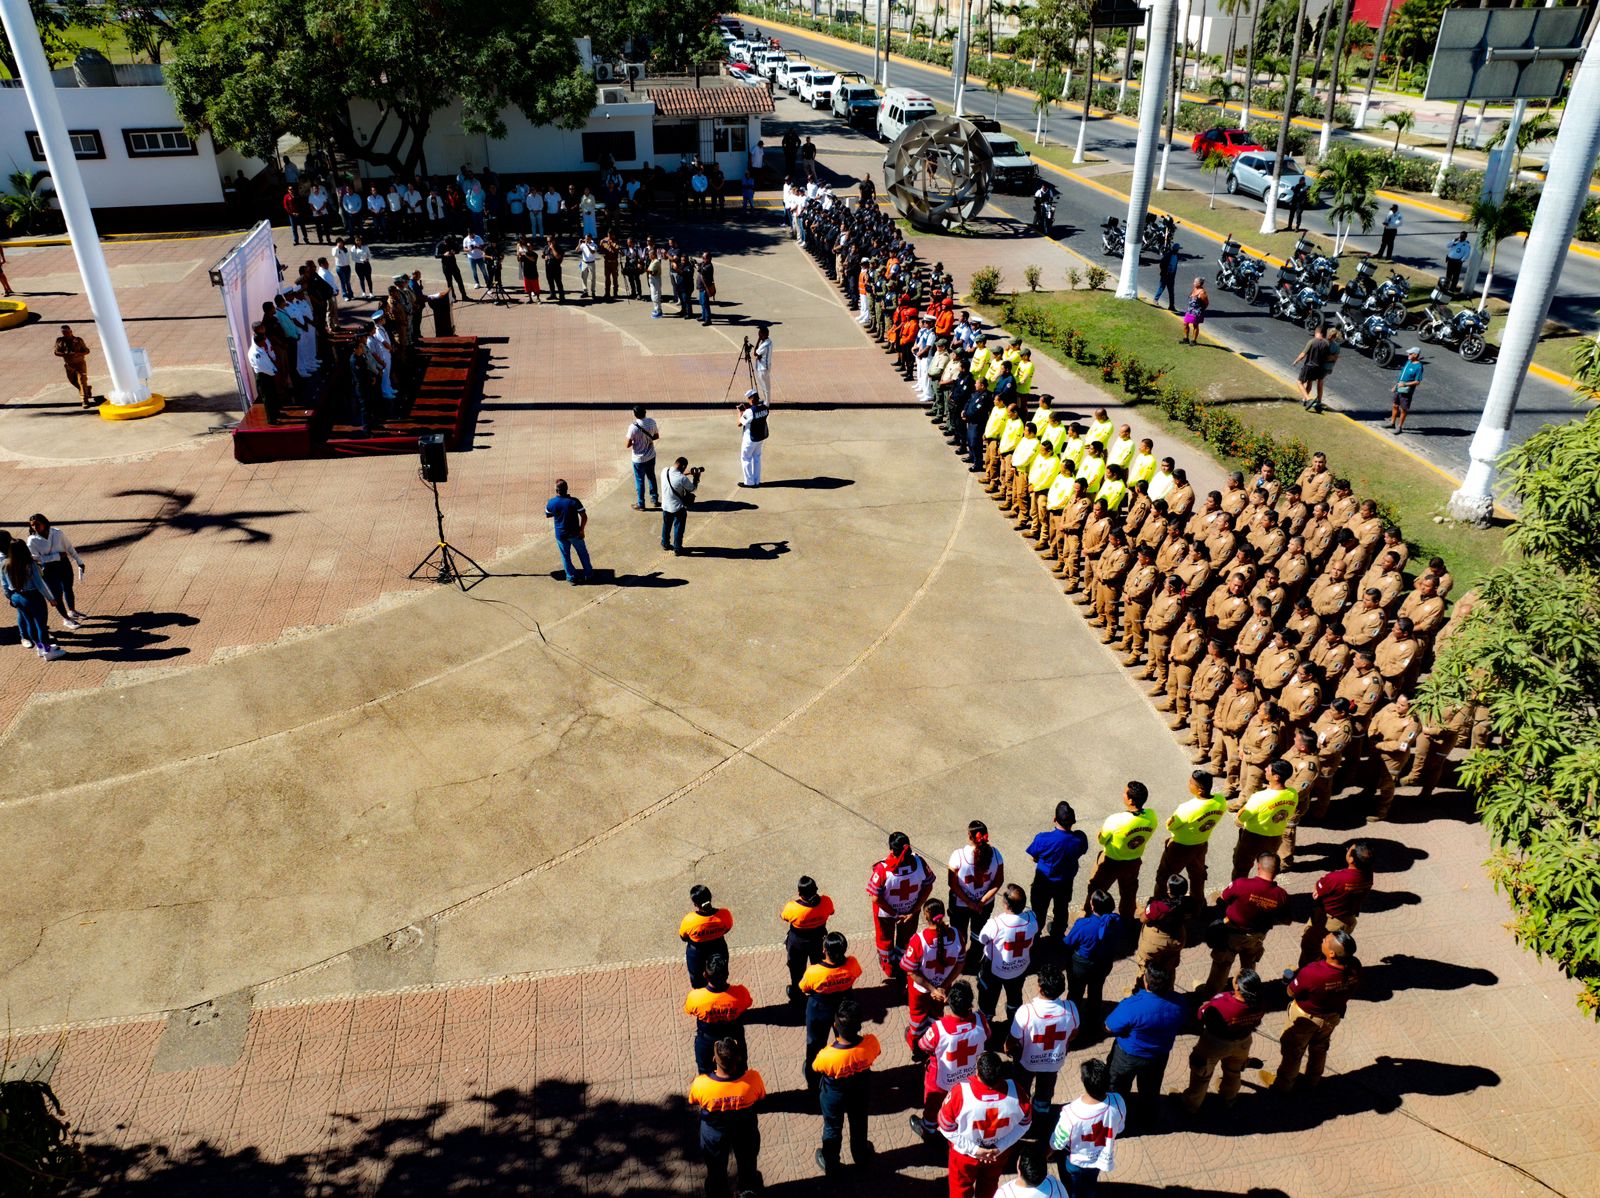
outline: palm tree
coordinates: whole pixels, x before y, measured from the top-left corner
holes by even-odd
[[[1007,90],[1004,81],[997,76],[991,76],[985,80],[984,86],[985,90],[990,92],[995,96],[993,115],[996,120],[998,119],[998,111],[1001,100]]]
[[[1036,116],[1035,141],[1041,146],[1045,144],[1048,130],[1048,118],[1054,102],[1049,91],[1039,93],[1032,106]]]
[[[1201,170],[1211,177],[1211,187],[1208,207],[1214,209],[1219,176],[1225,173],[1229,165],[1229,159],[1213,147],[1201,164]]]
[[[1240,15],[1251,6],[1252,0],[1218,0],[1219,11],[1231,18],[1225,59],[1227,77],[1231,79],[1235,78],[1237,69],[1235,60],[1237,29]]]
[[[1288,67],[1287,61],[1279,54],[1262,54],[1259,59],[1259,66],[1267,74],[1267,84],[1269,89],[1277,78],[1286,74]]]
[[[1380,124],[1389,126],[1395,129],[1396,135],[1392,153],[1398,154],[1402,135],[1415,126],[1415,116],[1413,112],[1407,109],[1401,109],[1387,115],[1381,120]]]
[[[1203,47],[1205,43],[1206,24],[1206,0],[1200,0],[1199,7],[1199,17],[1197,29],[1195,36],[1195,72],[1190,85],[1194,89],[1198,90]],[[1185,32],[1185,53],[1187,54],[1189,40],[1187,36],[1188,31],[1186,27]]]
[[[1488,268],[1478,306],[1480,314],[1486,305],[1493,279],[1499,246],[1506,239],[1528,230],[1531,224],[1530,204],[1523,196],[1508,196],[1503,203],[1495,204],[1482,197],[1475,201],[1469,213],[1469,222],[1478,230],[1477,246],[1489,254]]]
[[[13,171],[7,176],[10,193],[0,197],[0,206],[4,211],[9,228],[19,232],[38,231],[50,210],[49,195],[42,187],[49,178],[48,172]]]
[[[1218,101],[1222,118],[1226,120],[1228,105],[1243,92],[1244,88],[1242,84],[1237,83],[1224,76],[1219,76],[1208,81],[1206,92],[1212,98]]]
[[[932,18],[928,30],[927,47],[931,61],[933,46],[938,31],[943,0],[935,0]]]
[[[1371,167],[1366,160],[1342,146],[1334,149],[1323,161],[1320,172],[1311,189],[1311,199],[1328,201],[1328,216],[1335,232],[1334,254],[1342,253],[1357,222],[1365,234],[1372,228],[1378,207]]]
[[[1552,136],[1558,131],[1559,125],[1547,110],[1539,113],[1527,115],[1518,128],[1512,174],[1514,178],[1520,172],[1523,154],[1529,147]],[[1485,148],[1494,148],[1505,143],[1507,126],[1503,125],[1487,142]]]

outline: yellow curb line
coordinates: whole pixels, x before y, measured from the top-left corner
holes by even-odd
[[[122,245],[156,243],[166,241],[202,240],[244,236],[249,230],[225,232],[180,231],[164,236],[148,236],[141,234],[107,234],[100,237],[101,243]],[[64,236],[0,241],[0,248],[42,248],[71,246],[71,238]]]

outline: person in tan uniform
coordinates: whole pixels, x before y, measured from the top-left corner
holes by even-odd
[[[1412,634],[1411,621],[1403,616],[1397,619],[1388,636],[1376,646],[1374,660],[1377,670],[1384,680],[1386,693],[1391,700],[1402,692],[1409,692],[1415,674],[1420,670],[1422,662],[1422,645]]]
[[[1245,594],[1247,587],[1245,578],[1240,575],[1229,576],[1226,586],[1213,591],[1206,605],[1206,615],[1213,636],[1231,645],[1238,632],[1250,615],[1250,606]]]
[[[1360,502],[1354,495],[1348,479],[1339,478],[1334,481],[1332,493],[1329,499],[1329,519],[1336,529],[1344,529],[1356,515],[1360,507]]]
[[[1280,525],[1276,514],[1270,509],[1265,509],[1258,523],[1249,538],[1250,543],[1257,551],[1259,564],[1263,569],[1275,565],[1287,549],[1288,534]]]
[[[1234,554],[1217,572],[1218,578],[1229,579],[1236,575],[1242,575],[1245,581],[1245,589],[1243,593],[1248,601],[1250,591],[1253,587],[1260,573],[1256,550],[1249,544],[1241,540],[1236,544]]]
[[[1214,570],[1220,571],[1233,557],[1240,542],[1240,538],[1235,530],[1232,516],[1225,512],[1213,520],[1204,543],[1207,556]]]
[[[1255,672],[1258,686],[1267,696],[1276,698],[1294,675],[1300,663],[1301,655],[1291,642],[1290,635],[1285,629],[1276,629],[1271,634],[1269,642],[1256,659]]]
[[[1052,520],[1051,552],[1056,560],[1051,572],[1058,578],[1069,578],[1076,582],[1084,526],[1092,510],[1093,499],[1088,495],[1085,480],[1074,478],[1070,498]]]
[[[1283,586],[1276,566],[1267,566],[1251,588],[1248,597],[1253,604],[1259,598],[1265,598],[1268,602],[1270,611],[1275,621],[1287,602],[1287,591]]]
[[[1404,586],[1404,578],[1401,572],[1398,556],[1391,551],[1384,551],[1360,579],[1358,585],[1359,592],[1364,594],[1369,590],[1378,590],[1380,597],[1380,603],[1385,611],[1392,611]]]
[[[1129,499],[1126,511],[1123,517],[1122,526],[1130,541],[1137,545],[1140,532],[1153,511],[1153,504],[1148,495],[1148,483],[1142,479],[1129,484]]]
[[[1175,731],[1186,725],[1190,712],[1192,682],[1198,666],[1205,655],[1207,643],[1202,615],[1199,609],[1186,601],[1183,616],[1173,636],[1167,659],[1167,685],[1165,698],[1157,703],[1157,709],[1175,713],[1169,727]]]
[[[1252,538],[1260,529],[1265,516],[1271,514],[1275,520],[1275,515],[1272,511],[1265,490],[1253,489],[1248,492],[1247,504],[1236,520],[1236,529],[1247,538]]]
[[[1215,708],[1224,691],[1231,684],[1232,670],[1228,664],[1226,647],[1221,641],[1207,640],[1205,655],[1194,670],[1188,691],[1190,705],[1189,720],[1192,729],[1189,741],[1194,747],[1193,760],[1198,763],[1208,760],[1212,752]],[[1173,725],[1174,729],[1181,725],[1181,716]]]
[[[1126,534],[1119,527],[1113,527],[1109,534],[1109,542],[1095,565],[1094,615],[1087,622],[1090,626],[1102,629],[1101,643],[1112,643],[1116,637],[1118,600],[1124,579],[1132,567],[1133,555],[1127,544]]]
[[[1421,731],[1421,723],[1411,710],[1409,697],[1402,694],[1375,714],[1368,727],[1368,739],[1377,764],[1375,807],[1366,822],[1379,822],[1387,817],[1393,802],[1396,784],[1407,770],[1415,743]]]
[[[1394,553],[1398,560],[1399,567],[1403,572],[1408,565],[1410,550],[1403,537],[1401,530],[1396,527],[1390,525],[1384,527],[1378,556],[1382,557],[1384,553]]]
[[[1231,797],[1238,794],[1241,763],[1241,736],[1260,704],[1249,670],[1235,670],[1228,688],[1217,700],[1215,718],[1216,734],[1213,739],[1210,767],[1214,775],[1226,779],[1226,789]]]
[[[1430,559],[1424,572],[1424,576],[1432,576],[1436,582],[1436,593],[1441,599],[1448,600],[1448,595],[1453,586],[1453,577],[1448,570],[1443,559],[1436,556]]]
[[[1135,563],[1126,575],[1122,587],[1122,638],[1120,646],[1125,655],[1124,665],[1136,666],[1142,663],[1146,640],[1146,618],[1159,577],[1154,564],[1154,553],[1147,547],[1138,549]]]
[[[1282,757],[1294,770],[1285,785],[1297,792],[1298,804],[1285,827],[1277,852],[1285,869],[1290,867],[1295,854],[1298,828],[1310,809],[1320,771],[1320,763],[1315,735],[1309,727],[1300,727],[1294,731],[1291,746]]]
[[[1220,503],[1222,510],[1237,520],[1248,504],[1249,494],[1245,487],[1243,473],[1235,471],[1230,473],[1222,495]]]
[[[1182,529],[1182,522],[1177,518],[1169,514],[1166,521],[1167,527],[1165,537],[1157,554],[1156,561],[1158,568],[1164,575],[1174,573],[1177,564],[1189,551],[1189,542]]]
[[[1331,622],[1341,617],[1349,601],[1351,587],[1344,575],[1342,568],[1335,566],[1318,576],[1306,593],[1315,613],[1326,621]]]
[[[1284,685],[1277,700],[1284,711],[1287,722],[1293,727],[1308,727],[1322,705],[1322,688],[1317,677],[1317,667],[1308,661],[1299,661],[1290,680]]]
[[[1293,610],[1284,623],[1284,628],[1292,645],[1304,655],[1309,653],[1322,633],[1322,621],[1313,610],[1309,599],[1302,597],[1295,601]]]
[[[1067,575],[1069,584],[1065,588],[1066,593],[1074,595],[1074,602],[1086,606],[1092,601],[1098,561],[1109,541],[1112,523],[1104,501],[1095,499],[1081,537],[1078,568]]]
[[[1333,538],[1337,530],[1331,522],[1326,503],[1319,503],[1314,508],[1311,516],[1301,534],[1306,553],[1315,571],[1324,567],[1333,547]]]
[[[1313,725],[1312,731],[1316,737],[1319,769],[1311,805],[1304,819],[1319,823],[1325,816],[1331,804],[1333,789],[1337,775],[1355,735],[1354,723],[1350,717],[1350,705],[1347,699],[1335,697]]]
[[[1258,655],[1264,650],[1273,633],[1273,624],[1270,601],[1262,596],[1253,602],[1250,616],[1240,628],[1234,642],[1237,664],[1255,671]]]
[[[1190,541],[1187,555],[1175,568],[1175,572],[1183,579],[1186,593],[1204,608],[1201,597],[1205,594],[1212,577],[1211,566],[1203,551]]]
[[[82,409],[92,407],[93,395],[88,373],[87,360],[90,351],[83,339],[77,336],[69,325],[61,325],[59,337],[55,340],[53,352],[62,362],[67,379],[79,391]]]
[[[1182,468],[1178,468],[1173,471],[1173,475],[1177,482],[1173,489],[1166,497],[1169,514],[1176,516],[1181,520],[1187,518],[1195,507],[1196,497],[1193,486],[1187,479],[1186,471]]]
[[[1384,538],[1385,524],[1378,512],[1374,501],[1370,499],[1361,501],[1356,516],[1346,525],[1355,536],[1362,552],[1364,564],[1371,561],[1377,554]]]
[[[1374,652],[1370,649],[1363,649],[1356,652],[1353,665],[1340,681],[1335,693],[1349,701],[1353,719],[1360,728],[1365,728],[1372,715],[1385,700],[1383,681],[1376,669]]]
[[[1280,524],[1291,537],[1300,535],[1310,517],[1311,505],[1305,500],[1301,486],[1296,483],[1286,488],[1276,507]]]
[[[1336,688],[1348,670],[1354,658],[1354,651],[1343,642],[1341,629],[1335,624],[1330,623],[1324,631],[1322,637],[1309,652],[1309,660],[1318,668],[1324,687]]]
[[[1299,597],[1313,574],[1311,563],[1306,553],[1303,537],[1296,535],[1289,538],[1284,551],[1275,564],[1282,584],[1288,596]]]
[[[1153,599],[1143,619],[1143,625],[1148,637],[1148,659],[1145,669],[1138,677],[1142,680],[1152,680],[1153,684],[1148,693],[1157,696],[1166,692],[1169,653],[1173,636],[1183,618],[1184,606],[1182,581],[1176,574],[1168,574],[1160,590]]]
[[[1197,541],[1202,542],[1212,534],[1213,527],[1223,514],[1221,507],[1221,493],[1215,490],[1208,492],[1200,507],[1189,516],[1185,528],[1185,534]]]
[[[1454,747],[1469,733],[1473,708],[1468,704],[1453,706],[1438,717],[1424,718],[1413,752],[1413,762],[1402,784],[1418,786],[1418,799],[1430,797],[1442,778]]]
[[[1142,524],[1135,540],[1136,547],[1149,547],[1153,555],[1158,554],[1167,543],[1171,534],[1164,500],[1155,500],[1151,507],[1151,511]]]
[[[1382,638],[1388,622],[1381,601],[1381,593],[1374,588],[1362,592],[1361,600],[1344,615],[1342,625],[1345,641],[1357,650],[1373,646]]]
[[[1433,637],[1443,624],[1446,605],[1439,592],[1438,578],[1428,572],[1418,577],[1415,587],[1400,605],[1398,615],[1411,621],[1414,634],[1425,641]]]
[[[1242,796],[1252,795],[1263,786],[1268,764],[1277,757],[1283,734],[1284,723],[1282,710],[1274,702],[1261,702],[1239,735],[1239,754],[1241,763],[1238,775],[1237,791]]]
[[[1309,464],[1302,470],[1296,480],[1303,499],[1307,504],[1314,506],[1327,500],[1331,494],[1334,479],[1328,468],[1325,454],[1319,451],[1314,453]]]
[[[1276,505],[1283,489],[1282,483],[1276,474],[1276,469],[1273,461],[1267,460],[1259,465],[1257,474],[1249,485],[1252,491],[1259,490],[1266,492],[1269,505]]]
[[[1364,567],[1360,544],[1354,533],[1347,528],[1335,530],[1334,539],[1334,547],[1324,568],[1325,573],[1337,569],[1342,570],[1343,576],[1353,581],[1359,577]]]

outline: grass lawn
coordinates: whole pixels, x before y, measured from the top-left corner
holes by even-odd
[[[1025,293],[1020,301],[1050,309],[1078,330],[1095,349],[1104,342],[1137,349],[1147,366],[1167,368],[1166,379],[1192,390],[1209,404],[1226,404],[1243,422],[1277,437],[1297,437],[1314,449],[1325,451],[1335,472],[1350,479],[1357,495],[1378,497],[1393,506],[1409,539],[1425,557],[1437,554],[1449,563],[1463,590],[1499,562],[1505,535],[1503,526],[1484,531],[1453,523],[1433,524],[1433,517],[1442,510],[1454,487],[1435,471],[1391,447],[1355,423],[1335,414],[1310,415],[1297,404],[1294,388],[1231,351],[1204,339],[1199,350],[1178,346],[1178,317],[1146,303],[1117,301],[1107,292],[1076,291]],[[1163,429],[1163,436],[1206,455],[1212,453],[1190,429],[1168,419],[1153,403],[1145,401],[1140,412]],[[1098,366],[1065,360],[1055,347],[1041,346],[1042,352],[1085,381],[1104,389]],[[1000,304],[976,306],[987,319],[998,324],[1003,318]]]

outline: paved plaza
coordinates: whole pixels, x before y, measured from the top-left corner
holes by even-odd
[[[735,913],[733,975],[755,994],[750,1057],[774,1096],[762,1121],[766,1181],[774,1194],[941,1194],[944,1160],[906,1127],[922,1085],[904,1050],[904,998],[873,984],[860,995],[885,1050],[874,1086],[874,1170],[824,1186],[812,1160],[820,1125],[800,1082],[802,1032],[783,1000],[780,908],[804,872],[831,894],[870,984],[876,975],[863,884],[893,828],[941,862],[979,816],[1025,883],[1024,845],[1064,797],[1095,827],[1135,776],[1168,813],[1192,768],[1158,714],[926,420],[884,355],[851,322],[821,274],[765,219],[734,231],[673,230],[718,252],[723,327],[650,319],[643,304],[458,309],[462,330],[488,339],[491,369],[473,450],[453,456],[444,495],[450,536],[494,574],[467,595],[404,577],[433,541],[428,497],[409,457],[238,466],[222,433],[232,385],[205,271],[226,241],[157,241],[111,249],[135,343],[149,346],[175,410],[126,430],[77,413],[48,348],[56,323],[89,324],[65,248],[12,252],[12,284],[32,292],[46,323],[0,336],[9,403],[0,408],[6,526],[43,509],[85,549],[90,571],[78,604],[96,617],[59,663],[0,651],[0,723],[11,768],[0,783],[0,832],[12,850],[0,887],[0,993],[9,1011],[8,1069],[50,1079],[90,1153],[93,1191],[109,1194],[695,1194],[702,1180],[685,1092],[693,1070],[676,925],[695,881]],[[1314,1094],[1269,1100],[1254,1066],[1238,1107],[1124,1141],[1112,1181],[1127,1195],[1590,1194],[1600,1138],[1600,1042],[1558,972],[1515,947],[1482,866],[1489,845],[1462,796],[1444,793],[1370,829],[1337,805],[1286,881],[1303,920],[1310,887],[1359,827],[1378,850],[1378,887],[1357,934],[1368,981],[1333,1043],[1330,1076]],[[635,401],[661,418],[663,451],[709,467],[682,558],[661,553],[657,515],[636,512],[621,430]],[[740,339],[756,319],[774,320],[776,401],[762,489],[737,488],[737,431],[722,398]],[[558,473],[588,505],[597,585],[566,587],[541,510]],[[1146,432],[1138,413],[1041,361],[1037,381],[1070,413],[1102,405]],[[1271,935],[1263,975],[1295,963],[1297,933]],[[1276,1013],[1255,1042],[1265,1070],[1276,1065]],[[1178,980],[1187,988],[1205,974],[1205,949],[1189,949]],[[1222,475],[1191,452],[1184,462],[1201,488]],[[1185,1038],[1167,1070],[1169,1089],[1185,1075]],[[1132,965],[1121,963],[1106,994],[1126,993]]]

